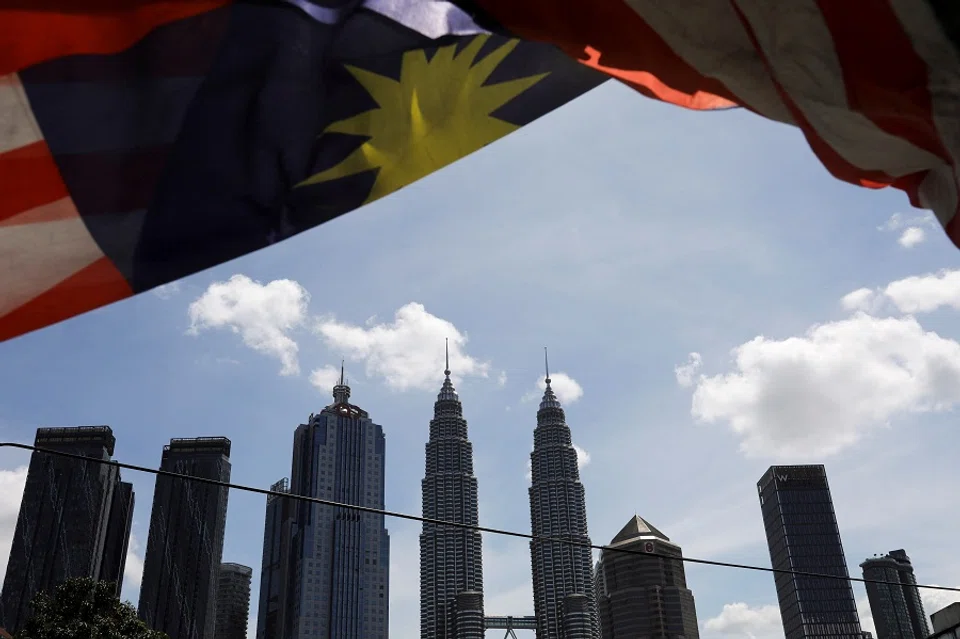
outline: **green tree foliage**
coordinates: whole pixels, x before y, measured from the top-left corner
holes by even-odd
[[[67,581],[57,587],[53,595],[41,592],[32,601],[33,614],[20,632],[15,635],[16,639],[168,639],[166,634],[149,629],[145,623],[139,619],[133,606],[128,603],[123,603],[114,595],[114,584],[107,582],[101,582],[88,578],[80,578]]]

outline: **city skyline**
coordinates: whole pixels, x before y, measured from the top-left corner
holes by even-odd
[[[771,466],[757,485],[765,520],[768,512],[775,513],[780,523],[770,527],[771,520],[767,522],[767,531],[774,531],[782,527],[784,532],[781,536],[774,535],[769,537],[771,556],[776,566],[775,547],[792,547],[795,554],[800,549],[811,532],[796,533],[798,520],[790,514],[803,514],[802,520],[807,528],[811,523],[819,525],[823,516],[827,515],[832,522],[832,534],[836,535],[836,519],[831,502],[829,485],[822,465],[802,466]],[[903,585],[893,591],[886,585],[866,584],[871,608],[877,618],[878,639],[891,639],[907,637],[925,637],[926,634],[915,634],[913,628],[927,634],[927,624],[910,559],[903,550],[895,550],[883,556],[876,556],[865,561],[861,566],[864,570],[864,579],[894,580]],[[679,574],[673,567],[664,573],[669,581],[679,576],[679,581],[670,585],[681,587],[681,599],[666,608],[689,605],[691,611],[668,623],[662,618],[660,623],[665,633],[670,624],[680,623],[673,632],[685,632],[687,636],[694,636],[698,633],[693,599],[685,585],[683,576],[682,553],[664,534],[638,516],[634,516],[609,544],[609,550],[630,546],[648,552],[661,552],[678,558]],[[113,472],[110,461],[115,443],[110,427],[69,427],[65,428],[37,428],[37,445],[55,449],[76,447],[81,454],[106,455],[107,464],[95,464]],[[189,462],[197,463],[214,452],[229,461],[230,440],[224,438],[202,437],[189,439],[174,439],[165,447],[160,469],[195,475],[197,470],[210,472],[209,462],[192,468]],[[446,363],[445,379],[435,405],[435,416],[431,423],[431,433],[434,433],[434,425],[444,422],[454,439],[470,444],[466,438],[466,422],[463,418],[460,400],[450,379],[449,352]],[[109,477],[116,487],[106,499],[109,503],[105,515],[110,521],[104,539],[126,547],[126,542],[114,528],[119,524],[119,530],[129,532],[133,501],[132,486],[119,481],[119,473]],[[482,590],[467,588],[455,592],[452,619],[459,620],[463,612],[467,613],[465,626],[475,626],[476,630],[465,634],[457,631],[456,621],[446,632],[453,632],[454,637],[478,637],[483,624]],[[593,630],[593,616],[589,595],[567,595],[562,610],[570,617],[570,611],[576,611],[573,624],[568,618],[563,625],[567,634],[573,636],[588,636]],[[334,403],[321,411],[341,416],[367,418],[365,411],[349,403],[350,390],[344,381],[344,374],[341,368],[339,383],[333,387]],[[612,622],[609,603],[617,587],[608,588],[604,557],[602,552],[601,557],[595,568],[592,579],[599,604],[606,599],[608,603],[604,624],[609,637],[617,636],[610,630]],[[537,417],[541,417],[545,408],[552,412],[560,412],[560,419],[538,419],[538,428],[544,425],[569,429],[562,418],[562,410],[551,387],[548,367],[544,395]],[[246,598],[242,605],[245,611],[249,609],[249,588],[250,568],[238,564],[228,563],[219,565],[219,589],[215,598],[216,603],[224,598],[224,569],[230,568],[239,570],[246,581]],[[274,554],[266,549],[272,546],[270,516],[275,501],[286,502],[282,496],[272,495],[268,497],[266,528],[264,543],[264,571],[270,571],[268,558]],[[108,579],[114,569],[108,559],[118,553],[108,542],[102,551],[101,579]],[[872,636],[870,632],[856,630],[845,634],[841,623],[836,634],[828,636],[848,637]],[[154,497],[154,509],[158,500],[175,502],[179,499],[168,487],[162,497],[156,493]],[[225,499],[222,508],[218,509],[213,518],[214,526],[221,525],[226,515]],[[285,478],[271,487],[272,492],[290,492]],[[800,634],[788,631],[788,637],[824,636],[818,626],[813,626],[814,635]],[[297,454],[295,445],[294,463],[309,466],[316,463]],[[840,559],[844,563],[842,572],[846,571],[841,541],[838,536],[833,544],[839,548]],[[225,613],[218,609],[216,629],[220,633]],[[797,627],[786,614],[783,618],[785,628]],[[823,614],[815,620],[802,622],[800,626],[805,627],[810,623],[823,623]],[[430,462],[430,447],[428,442],[427,470],[439,468]],[[222,478],[223,470],[215,471],[221,474],[220,481],[229,481],[229,462],[226,461],[226,479]],[[791,584],[811,580],[807,578],[789,577]],[[76,466],[77,460],[54,457],[53,458]],[[239,623],[239,615],[232,612],[232,625]],[[302,425],[296,430],[299,436],[308,425]],[[171,485],[184,483],[167,477]],[[806,607],[816,604],[816,600],[810,598]],[[817,546],[823,551],[825,542],[817,542]],[[476,481],[473,477],[473,494],[476,495]],[[802,564],[805,552],[797,555]],[[790,568],[800,570],[804,568],[791,564]],[[366,483],[361,469],[360,482]],[[664,609],[663,601],[654,608]],[[809,511],[810,507],[819,508],[817,512]],[[430,518],[443,518],[434,513]],[[628,554],[620,558],[636,558]],[[684,629],[684,625],[690,621],[692,625]],[[462,458],[462,451],[453,456]],[[776,574],[778,583],[783,575]],[[830,600],[840,602],[844,597]],[[201,487],[214,488],[200,483]],[[463,470],[456,470],[456,474],[461,474]],[[464,564],[459,560],[453,564]],[[458,521],[454,516],[450,521]],[[311,414],[311,423],[315,420]],[[35,453],[44,457],[53,457]],[[826,519],[822,523],[830,524]]]

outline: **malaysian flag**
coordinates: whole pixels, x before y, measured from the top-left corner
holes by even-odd
[[[282,240],[391,193],[494,141],[609,79],[619,80],[647,96],[691,109],[742,108],[801,129],[823,165],[840,180],[871,188],[893,186],[906,192],[914,206],[933,210],[954,242],[960,245],[956,160],[960,147],[960,7],[949,0],[313,0],[7,0],[0,9],[0,340],[4,340],[166,283]]]

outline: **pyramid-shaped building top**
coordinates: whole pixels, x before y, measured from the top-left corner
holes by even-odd
[[[616,544],[628,541],[643,536],[654,536],[665,541],[670,541],[668,537],[651,524],[638,515],[634,515],[613,539],[611,544]]]

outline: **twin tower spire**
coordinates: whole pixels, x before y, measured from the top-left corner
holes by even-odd
[[[537,639],[599,639],[599,629],[594,596],[583,487],[580,482],[576,454],[562,408],[552,388],[546,349],[544,349],[545,391],[539,407],[531,457],[532,484],[529,490],[532,529],[535,536],[573,539],[588,544],[581,547],[536,540],[530,543],[537,631]],[[481,535],[474,529],[424,523],[420,539],[420,577],[421,639],[484,639],[483,581]],[[479,526],[477,489],[472,450],[460,400],[450,378],[449,345],[447,341],[443,384],[437,398],[425,453],[425,474],[422,484],[422,510],[424,518]],[[513,611],[493,611],[497,614],[513,615]]]

